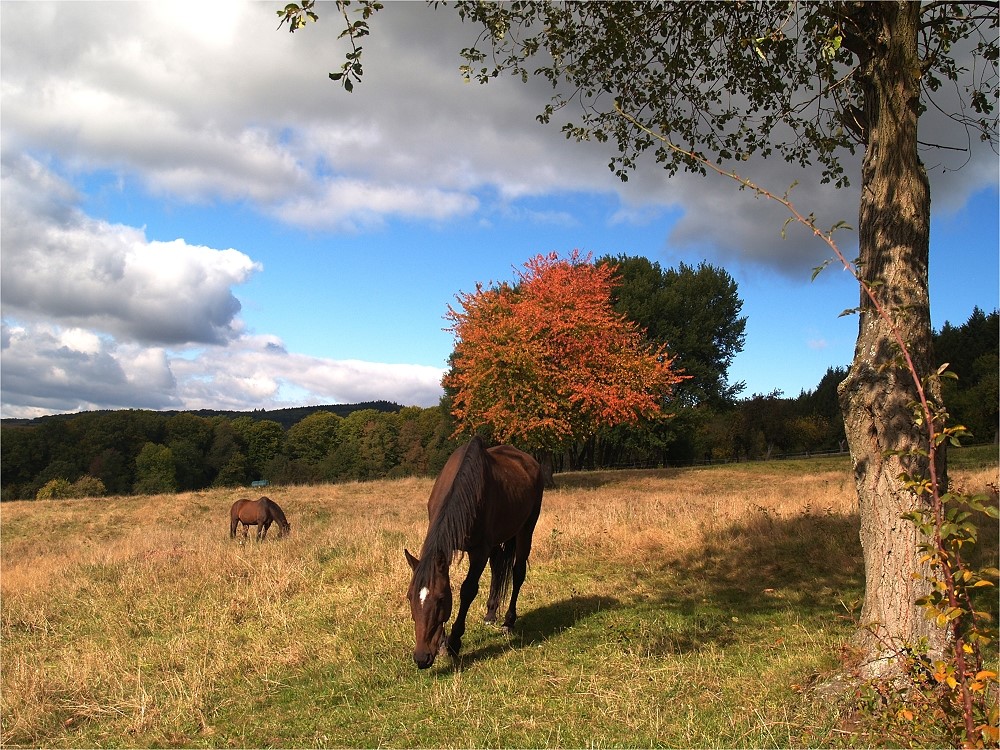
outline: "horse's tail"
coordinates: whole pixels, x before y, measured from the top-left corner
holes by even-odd
[[[243,499],[239,499],[232,504],[230,512],[231,519],[230,532],[230,537],[235,538],[237,529],[239,524],[239,519],[238,514],[240,505],[245,501]]]
[[[501,600],[505,599],[511,588],[517,540],[515,536],[498,545],[497,552],[491,559],[491,587],[496,586]]]

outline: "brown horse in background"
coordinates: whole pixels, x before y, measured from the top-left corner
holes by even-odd
[[[487,603],[486,622],[495,622],[500,599],[509,588],[512,596],[502,625],[509,630],[517,618],[516,603],[526,572],[534,528],[540,513],[543,489],[543,478],[538,461],[508,444],[488,449],[478,435],[453,453],[435,482],[428,503],[429,527],[418,559],[404,549],[413,574],[407,595],[415,628],[414,662],[421,670],[430,667],[438,653],[446,649],[454,658],[459,652],[468,610],[478,592],[479,580],[488,562],[491,569],[491,585]],[[469,570],[460,590],[460,607],[449,639],[443,625],[451,617],[452,597],[449,569],[454,556],[462,550],[468,554]]]
[[[235,538],[239,524],[243,523],[243,539],[247,538],[250,526],[257,525],[256,540],[263,540],[272,523],[277,521],[279,529],[278,534],[279,538],[290,532],[291,526],[287,520],[284,513],[277,503],[266,497],[262,497],[255,501],[244,498],[234,502],[231,508],[231,518],[230,537]]]

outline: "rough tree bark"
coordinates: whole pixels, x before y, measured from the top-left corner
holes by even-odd
[[[915,425],[911,405],[917,394],[910,373],[900,365],[900,351],[889,323],[878,315],[866,293],[862,290],[858,339],[852,366],[839,391],[857,487],[867,583],[857,642],[866,658],[864,674],[870,678],[891,675],[899,666],[893,657],[902,648],[926,641],[933,653],[944,650],[944,634],[913,602],[928,592],[929,584],[914,574],[921,571],[917,528],[901,516],[920,501],[898,481],[902,472],[928,477],[927,460],[909,451],[928,449],[926,432]],[[930,194],[928,178],[916,152],[921,66],[917,45],[919,2],[866,3],[864,22],[872,52],[862,63],[864,107],[861,125],[867,139],[862,171],[859,229],[861,275],[887,310],[904,339],[921,378],[931,372],[932,362],[928,277]],[[940,393],[932,387],[929,395],[940,403]]]

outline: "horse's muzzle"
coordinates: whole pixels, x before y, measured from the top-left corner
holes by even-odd
[[[416,666],[420,669],[426,669],[433,665],[435,658],[435,654],[432,652],[426,651],[428,652],[414,652],[413,657]]]
[[[413,654],[414,661],[419,669],[426,669],[433,665],[436,656],[445,656],[448,652],[447,633],[443,624],[440,628],[436,652],[433,646],[434,640],[431,641],[431,648],[424,650],[415,650]]]

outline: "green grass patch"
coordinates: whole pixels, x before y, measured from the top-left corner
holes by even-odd
[[[995,444],[987,444],[984,445],[969,446],[957,448],[951,446],[948,450],[948,465],[951,470],[968,470],[992,468],[1000,465],[1000,448]]]

